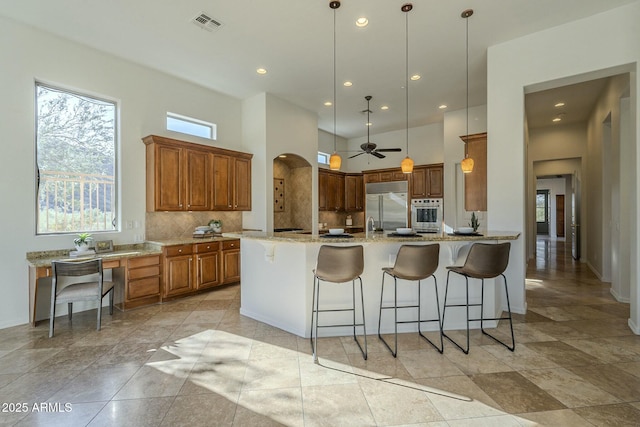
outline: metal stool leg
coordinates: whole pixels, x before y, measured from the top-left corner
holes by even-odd
[[[433,346],[438,352],[442,354],[444,349],[443,345],[442,324],[442,319],[440,315],[439,301],[437,285],[437,281],[436,277],[432,275],[434,281],[436,298],[436,302],[438,317],[437,319],[439,328],[440,338],[440,347],[439,347],[427,337],[422,333],[421,326],[422,322],[431,322],[436,320],[422,320],[421,311],[421,296],[420,292],[421,286],[421,281],[418,281],[418,329],[419,335]]]
[[[515,341],[512,320],[512,316],[510,308],[510,303],[508,293],[507,281],[505,275],[501,274],[504,280],[508,312],[508,317],[504,317],[502,316],[498,318],[490,319],[484,319],[487,320],[509,320],[510,325],[511,339],[511,346],[502,341],[498,339],[494,336],[485,331],[481,324],[481,330],[483,334],[488,336],[497,342],[501,344],[511,351],[513,352],[515,349]],[[484,294],[484,288],[483,291]]]
[[[382,305],[384,289],[384,281],[386,272],[383,272],[382,281],[382,286],[380,307],[380,311],[378,331],[378,337],[389,350],[393,356],[393,357],[397,357],[397,300],[397,280],[394,276],[394,307],[383,307]],[[381,321],[382,313],[383,308],[394,308],[394,336],[395,348],[392,350],[390,346],[387,342],[382,336],[380,332]]]
[[[469,287],[468,278],[464,275],[466,282],[466,304],[447,304],[448,289],[449,283],[449,278],[451,271],[447,272],[447,281],[445,291],[445,302],[443,310],[443,326],[444,324],[444,319],[447,307],[466,307],[466,330],[467,334],[466,339],[466,349],[464,348],[443,331],[442,334],[444,338],[446,338],[457,347],[467,355],[469,351],[469,342],[470,344],[469,335]]]

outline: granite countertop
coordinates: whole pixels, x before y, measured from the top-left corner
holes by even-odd
[[[188,237],[181,237],[169,239],[147,240],[146,243],[157,245],[161,247],[166,246],[179,245],[190,244],[207,243],[211,242],[222,241],[237,240],[237,237],[230,237],[222,236],[218,235],[218,236],[198,238]]]
[[[96,254],[95,256],[107,260],[111,258],[129,258],[152,255],[157,255],[162,254],[162,249],[159,245],[149,242],[125,245],[116,245],[113,252],[105,252]],[[63,249],[59,250],[54,250],[31,252],[27,252],[26,259],[30,266],[37,267],[47,267],[51,265],[51,261],[56,260],[76,260],[89,259],[93,257],[77,257],[73,258],[68,255],[73,249]]]
[[[436,241],[475,241],[498,240],[516,240],[520,236],[521,232],[505,231],[494,231],[484,232],[479,235],[463,235],[442,233],[428,234],[421,234],[414,236],[391,236],[386,233],[369,233],[368,237],[365,233],[353,233],[350,238],[340,237],[321,237],[326,235],[318,235],[280,232],[276,233],[269,232],[245,231],[241,232],[222,233],[225,237],[236,238],[244,238],[262,240],[307,243],[365,243],[388,242],[413,242]]]

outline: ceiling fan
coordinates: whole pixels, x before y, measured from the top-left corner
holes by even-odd
[[[370,142],[369,135],[369,129],[370,125],[369,116],[372,111],[370,110],[369,105],[372,96],[365,96],[367,103],[367,109],[362,111],[363,113],[367,112],[367,142],[360,145],[362,151],[356,154],[349,157],[349,158],[353,158],[359,156],[363,154],[370,154],[376,157],[381,159],[387,157],[381,152],[400,152],[402,148],[383,148],[377,149],[377,144]]]

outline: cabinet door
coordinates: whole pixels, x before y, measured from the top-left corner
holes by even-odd
[[[363,175],[349,175],[345,177],[345,210],[348,212],[358,211],[362,211],[363,207]]]
[[[336,176],[335,180],[336,178],[337,183],[336,185],[337,189],[336,202],[336,211],[345,211],[345,176],[341,174]]]
[[[230,249],[228,250],[224,250],[222,254],[223,274],[223,284],[234,283],[240,281],[240,249]]]
[[[234,171],[233,175],[234,183],[234,204],[233,209],[236,210],[251,211],[251,160],[236,158],[234,161]]]
[[[444,174],[443,165],[439,165],[435,166],[430,166],[427,170],[426,183],[427,181],[427,196],[429,197],[442,198],[444,194],[443,176]]]
[[[233,210],[232,168],[232,158],[229,156],[217,154],[213,156],[213,197],[212,206],[213,210]]]
[[[427,194],[427,168],[418,167],[414,168],[411,179],[411,198],[415,199],[422,198],[426,198]]]
[[[376,173],[364,173],[364,182],[367,183],[381,182],[381,180],[380,173],[374,172]]]
[[[210,210],[210,189],[209,185],[210,181],[210,157],[209,153],[193,150],[185,150],[186,170],[186,210]]]
[[[184,149],[156,144],[155,181],[155,210],[168,211],[176,211],[183,210],[184,179],[182,178],[183,172],[183,150]]]
[[[171,296],[183,294],[193,290],[193,282],[192,278],[193,266],[193,257],[190,255],[185,255],[183,256],[169,257],[165,258],[165,283],[164,296]]]
[[[198,289],[202,289],[215,286],[221,284],[220,265],[221,264],[219,251],[206,253],[197,255],[196,260],[196,266],[197,270],[196,275],[197,280],[196,287]]]
[[[319,170],[318,181],[319,208],[320,211],[324,211],[328,210],[328,182],[329,174]]]

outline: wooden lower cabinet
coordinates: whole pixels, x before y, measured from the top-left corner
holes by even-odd
[[[222,242],[222,269],[223,273],[222,278],[223,284],[234,283],[240,281],[240,240],[234,240],[230,241],[226,241]]]
[[[123,287],[116,287],[116,294],[115,298],[117,307],[122,310],[134,308],[159,302],[161,298],[161,259],[160,255],[153,255],[126,259],[126,268],[113,269],[114,279],[124,283]]]
[[[221,262],[220,251],[220,242],[214,242],[210,243],[195,244],[196,259],[195,263],[196,271],[196,288],[197,290],[209,288],[219,285],[222,283],[220,271]]]
[[[240,282],[240,239],[228,240],[194,244],[166,246],[164,250],[164,282],[162,298],[168,300],[189,295],[201,290],[209,289],[219,285]]]

